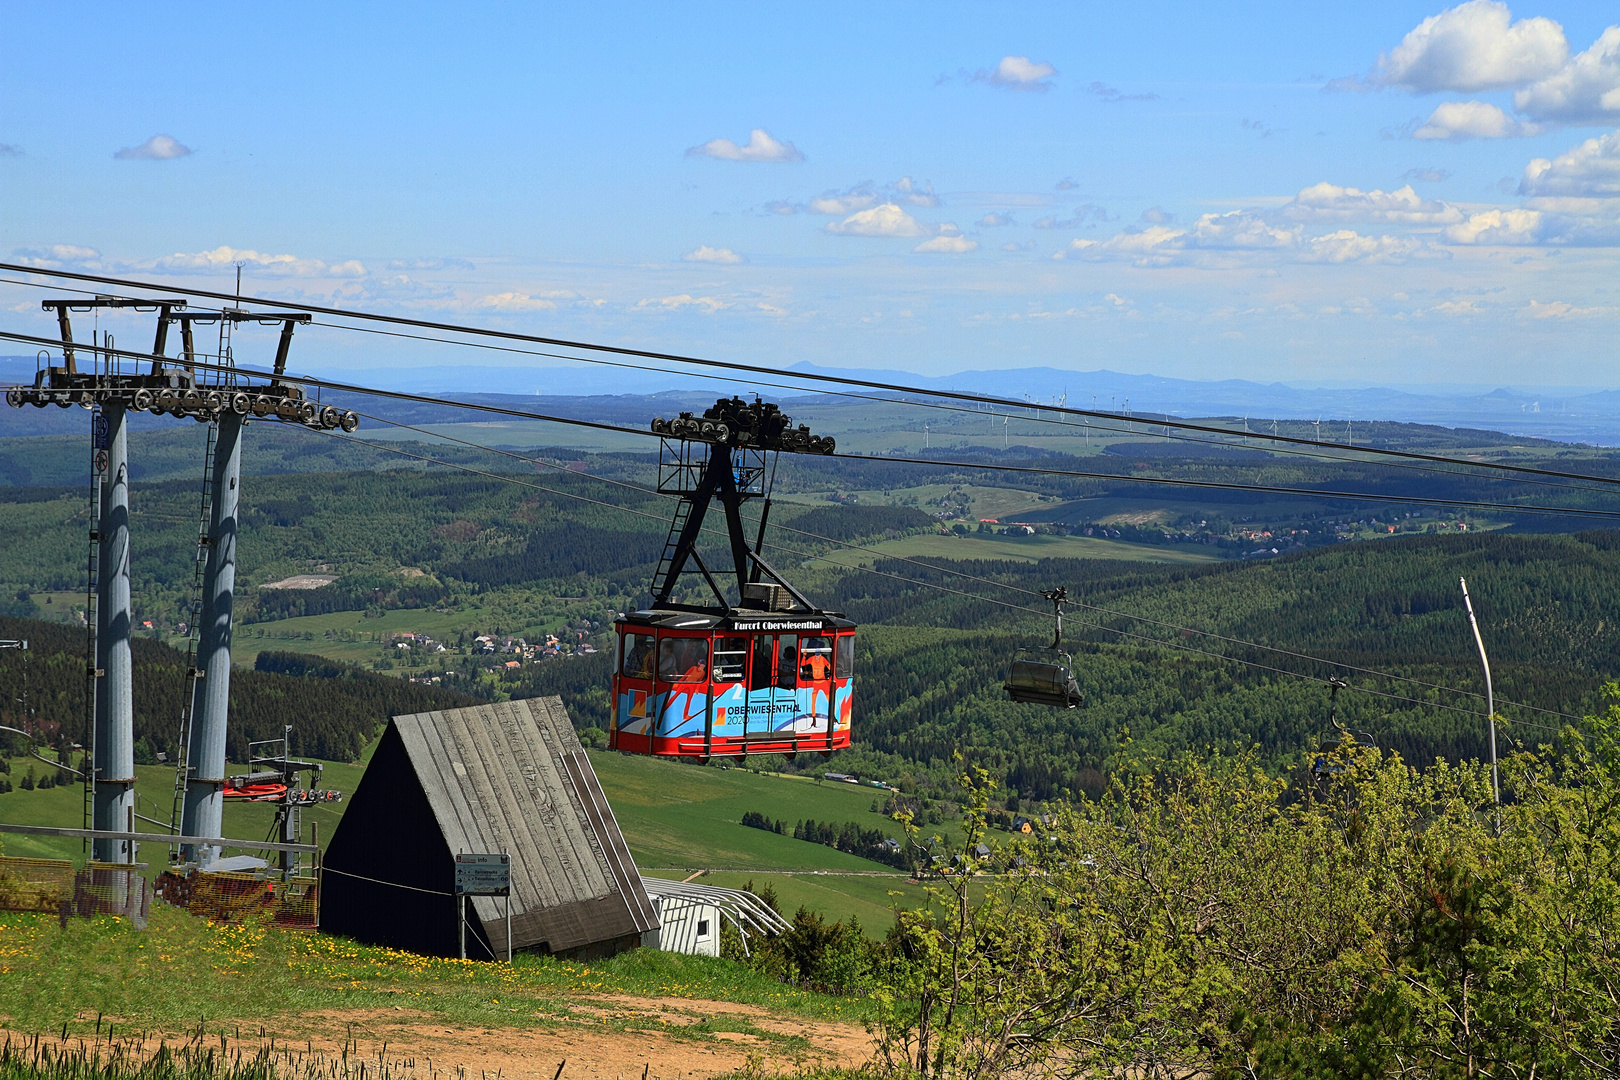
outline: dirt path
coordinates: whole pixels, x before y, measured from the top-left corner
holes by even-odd
[[[870,1038],[861,1026],[776,1015],[756,1006],[704,1000],[603,996],[538,1009],[533,1027],[465,1027],[404,1006],[320,1012],[281,1017],[264,1029],[277,1048],[335,1058],[388,1064],[388,1073],[400,1080],[454,1080],[473,1077],[521,1080],[555,1080],[562,1064],[561,1080],[699,1080],[747,1069],[767,1074],[790,1074],[810,1066],[858,1066],[870,1059]],[[230,1039],[231,1049],[251,1054],[260,1046],[258,1021],[241,1028],[242,1039]],[[184,1033],[148,1034],[146,1050],[154,1051],[161,1036],[172,1046],[186,1039]]]

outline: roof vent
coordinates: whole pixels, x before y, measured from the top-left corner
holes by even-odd
[[[793,597],[782,585],[773,583],[753,583],[743,586],[742,592],[744,603],[749,606],[757,606],[769,611],[789,611],[794,605]]]

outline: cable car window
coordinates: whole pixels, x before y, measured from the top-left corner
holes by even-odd
[[[832,677],[832,648],[831,639],[824,637],[807,637],[802,639],[800,652],[799,679],[807,681],[824,681]]]
[[[735,683],[743,681],[746,668],[748,645],[748,639],[741,637],[718,638],[715,648],[714,660],[715,674],[714,681],[718,682]]]
[[[759,690],[767,688],[771,685],[773,676],[774,645],[776,639],[767,635],[755,637],[749,690]]]
[[[854,657],[854,634],[846,634],[837,638],[835,673],[838,678],[845,679],[853,677]]]
[[[778,688],[792,690],[797,688],[798,639],[796,635],[780,635],[780,650],[776,684]]]
[[[652,660],[654,652],[654,639],[653,635],[629,634],[624,637],[624,657],[621,671],[625,677],[645,679],[652,679]]]
[[[706,640],[693,638],[665,637],[659,643],[658,675],[661,681],[684,683],[707,681],[707,656],[708,644]]]

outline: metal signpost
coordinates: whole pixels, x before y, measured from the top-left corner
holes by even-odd
[[[466,897],[470,895],[502,896],[506,898],[507,963],[512,962],[513,948],[511,917],[510,858],[507,853],[460,853],[455,855],[455,875],[454,890],[457,903],[460,959],[467,959],[465,936],[466,920],[465,915]]]

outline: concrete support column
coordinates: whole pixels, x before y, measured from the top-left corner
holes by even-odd
[[[98,617],[95,665],[103,673],[96,681],[94,769],[96,788],[92,819],[95,830],[130,831],[134,804],[133,721],[128,441],[125,405],[113,399],[102,406],[108,433],[108,468],[102,484],[97,530],[99,538]],[[98,839],[92,845],[93,858],[102,862],[134,862],[132,842]]]
[[[228,411],[219,418],[211,490],[212,510],[203,591],[203,607],[197,664],[203,675],[195,685],[188,759],[190,769],[183,807],[182,834],[196,836],[221,836],[231,660],[233,598],[236,558],[242,417]],[[207,863],[219,853],[216,849],[185,851],[182,856]]]

